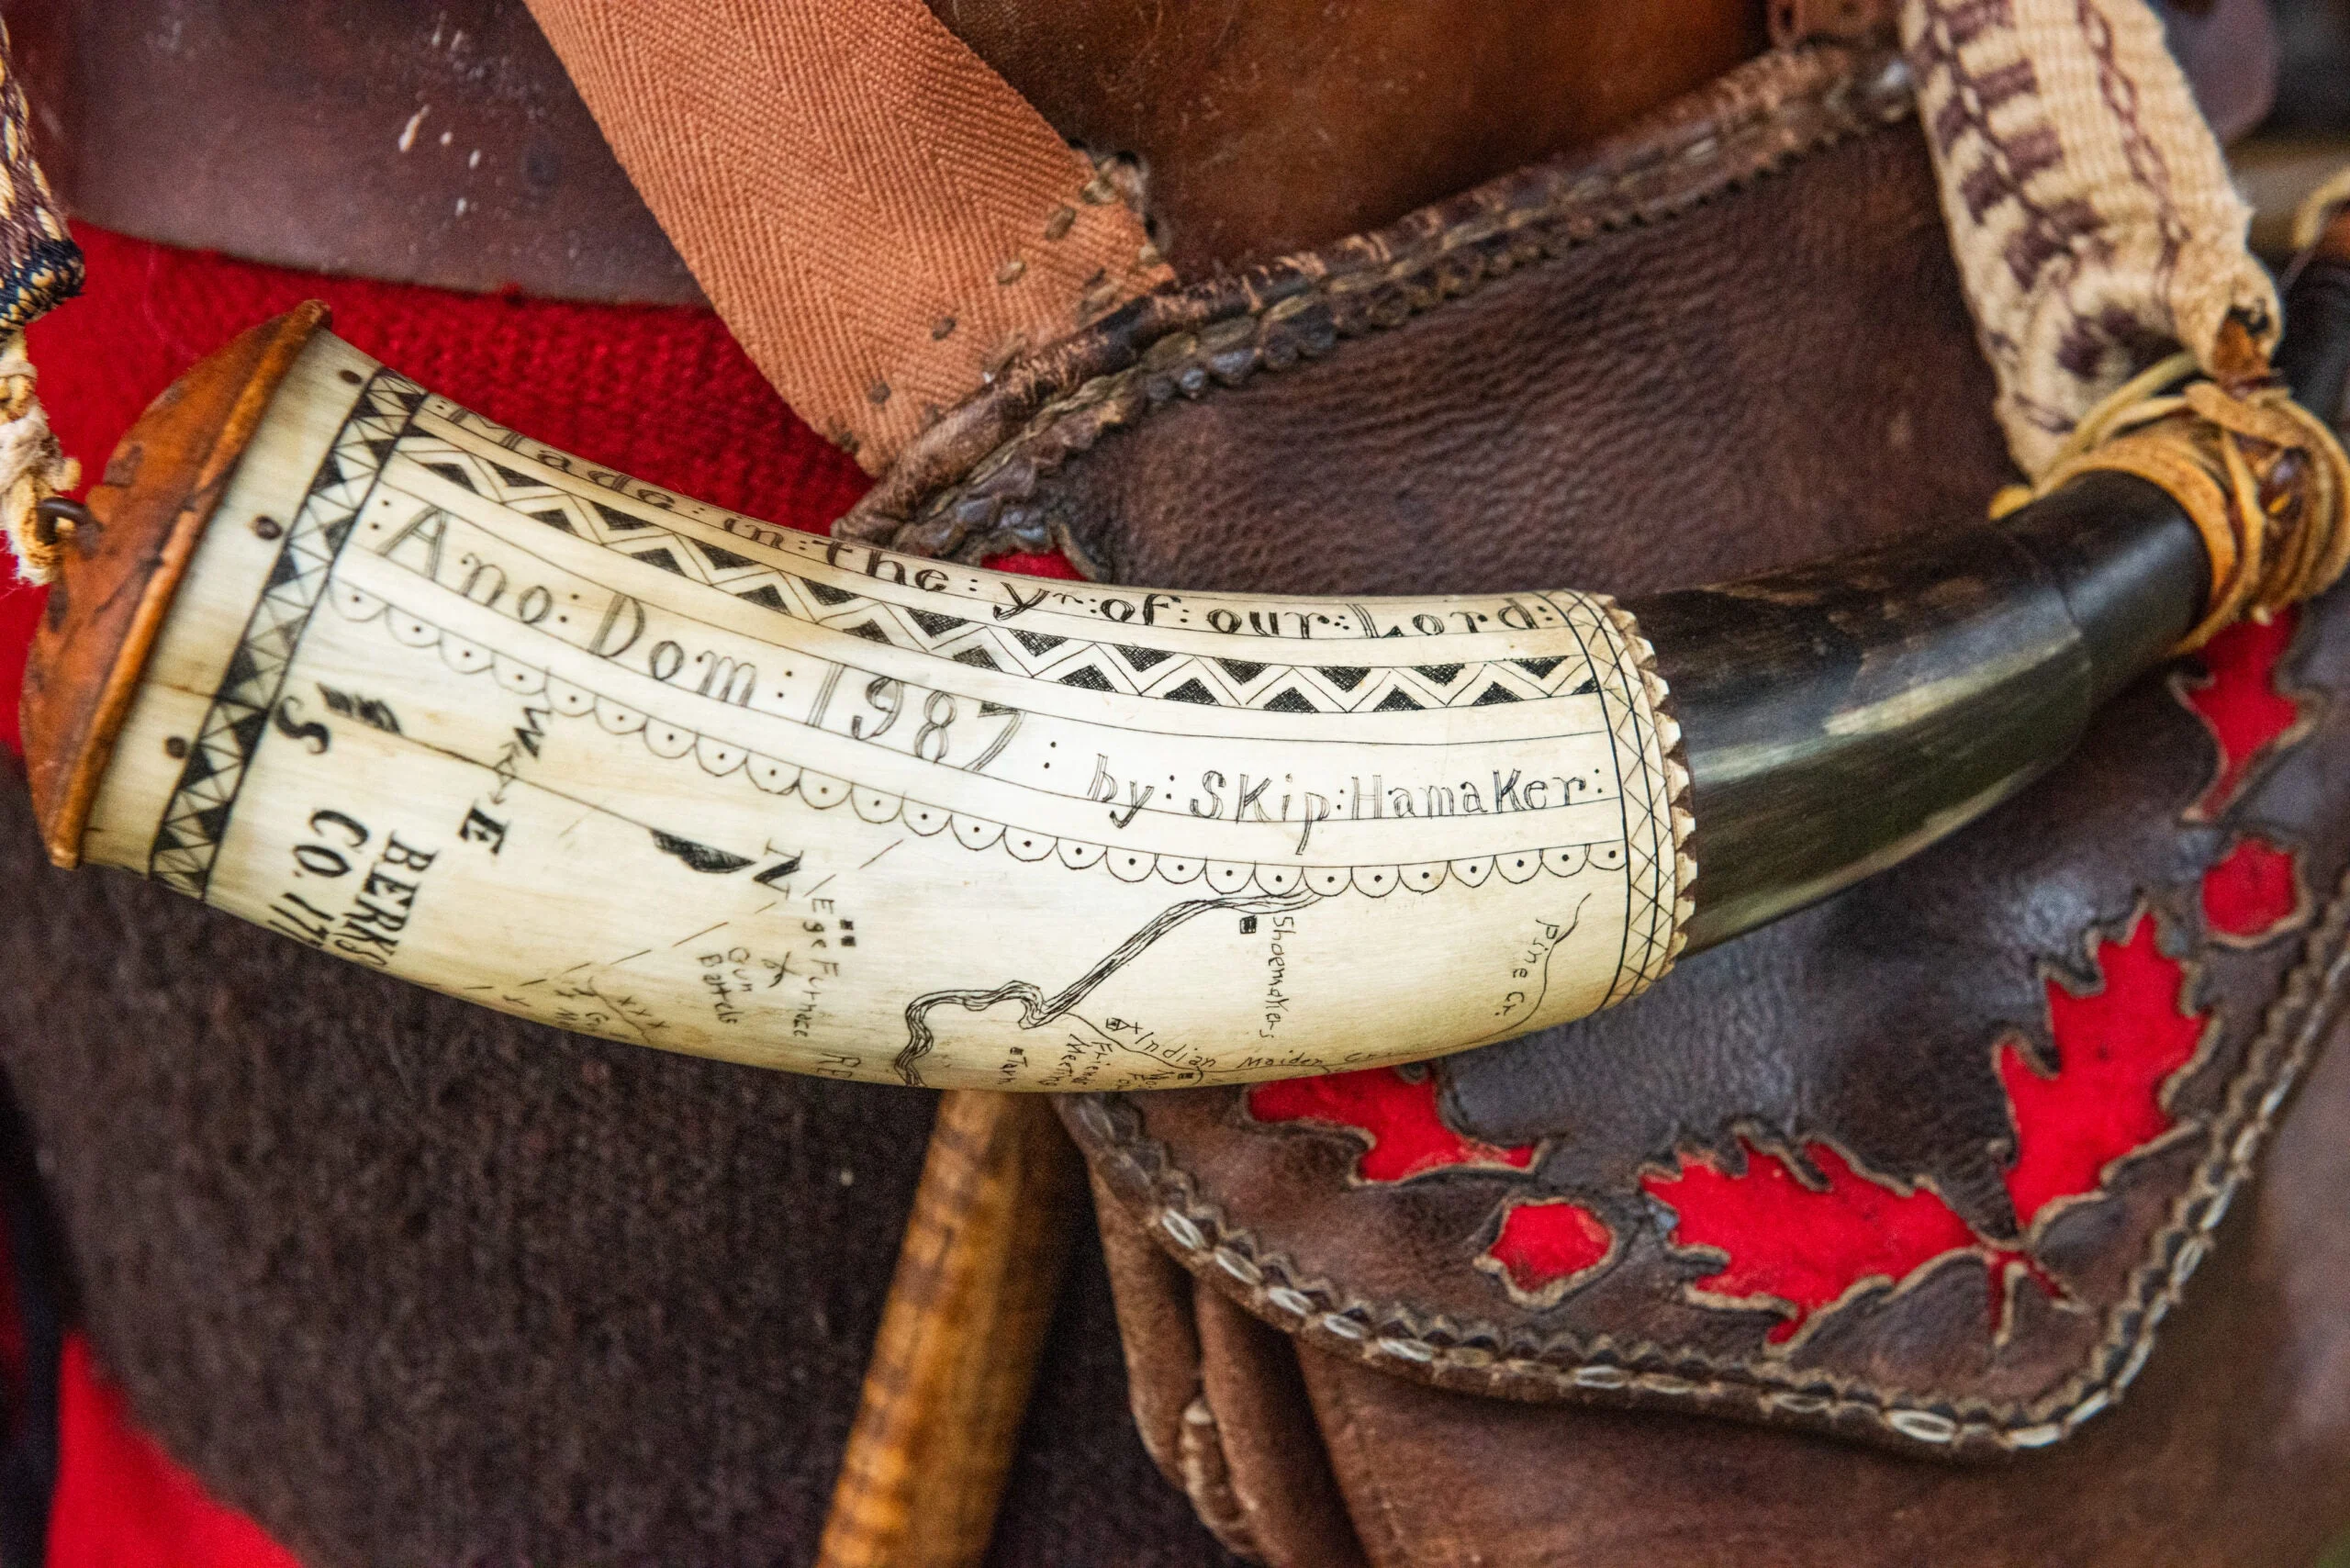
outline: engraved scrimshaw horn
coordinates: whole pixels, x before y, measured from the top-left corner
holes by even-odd
[[[777,1068],[944,1087],[1093,1089],[1237,1081],[1430,1057],[1561,1023],[1639,994],[1679,953],[1770,920],[1912,853],[2004,799],[2065,752],[2098,705],[2195,624],[2210,574],[2197,531],[2158,487],[2092,473],[2006,519],[1949,537],[1626,606],[1572,591],[1361,602],[1122,589],[1021,578],[794,533],[599,469],[457,408],[333,338],[313,305],[251,331],[193,371],[126,435],[74,531],[28,673],[24,721],[35,804],[53,859],[124,867],[329,953],[563,1028]]]

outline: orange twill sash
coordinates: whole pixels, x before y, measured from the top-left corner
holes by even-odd
[[[1172,280],[1136,215],[1020,95],[915,0],[530,0],[532,11],[636,185],[729,327],[796,411],[877,472],[914,432],[973,392],[1013,353],[1053,341],[1122,301]]]

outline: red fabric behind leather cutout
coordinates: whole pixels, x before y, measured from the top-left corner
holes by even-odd
[[[2277,742],[2303,722],[2300,702],[2276,687],[2277,664],[2288,647],[2299,624],[2299,611],[2288,610],[2265,625],[2247,620],[2217,634],[2199,653],[2206,671],[2200,678],[2180,678],[2180,699],[2209,728],[2220,754],[2219,769],[2210,786],[2191,811],[2199,819],[2215,816],[2232,801],[2254,768]]]
[[[2255,835],[2241,840],[2206,873],[2201,885],[2201,902],[2207,921],[2215,931],[2238,938],[2257,939],[2275,933],[2293,918],[2300,907],[2300,885],[2295,855]]]
[[[1436,1106],[1438,1085],[1434,1074],[1424,1070],[1410,1079],[1394,1067],[1251,1085],[1246,1101],[1251,1117],[1261,1123],[1311,1122],[1362,1135],[1369,1146],[1357,1159],[1353,1173],[1363,1182],[1392,1182],[1449,1167],[1477,1166],[1523,1170],[1531,1166],[1533,1145],[1501,1148],[1461,1137],[1444,1125]]]
[[[1790,1312],[1768,1337],[1775,1343],[1792,1338],[1807,1316],[1873,1278],[1897,1282],[1954,1250],[1981,1251],[1995,1272],[2020,1266],[2053,1294],[2060,1288],[2023,1255],[2002,1250],[1975,1235],[1939,1194],[1924,1188],[1907,1193],[1854,1170],[1832,1148],[1814,1143],[1804,1151],[1826,1180],[1825,1188],[1807,1187],[1781,1158],[1751,1150],[1744,1175],[1729,1173],[1702,1159],[1685,1162],[1680,1175],[1644,1176],[1642,1187],[1679,1214],[1674,1246],[1716,1248],[1727,1256],[1723,1269],[1693,1282],[1698,1292]],[[2103,983],[2095,992],[2077,996],[2052,980],[2045,988],[2059,1069],[2043,1077],[2013,1039],[2000,1043],[1995,1058],[2017,1128],[2019,1155],[2006,1180],[2020,1226],[2028,1231],[2052,1203],[2098,1191],[2107,1164],[2146,1145],[2175,1125],[2159,1100],[2162,1083],[2196,1055],[2206,1016],[2182,1013],[2185,968],[2158,951],[2154,920],[2142,913],[2121,942],[2100,941],[2097,956]]]
[[[1994,1060],[2009,1101],[2019,1148],[2006,1182],[2020,1226],[2027,1231],[2055,1202],[2098,1192],[2106,1166],[2168,1132],[2176,1123],[2161,1103],[2161,1087],[2196,1055],[2208,1015],[2185,1012],[2185,967],[2158,951],[2154,920],[2142,913],[2121,942],[2100,940],[2095,955],[2102,983],[2091,994],[2076,995],[2052,980],[2046,990],[2057,1071],[2042,1076],[2013,1039],[1999,1044]],[[1830,1180],[1826,1193],[1805,1189],[1776,1157],[1756,1154],[1742,1177],[1692,1162],[1680,1178],[1645,1177],[1642,1185],[1681,1213],[1675,1245],[1719,1247],[1729,1258],[1723,1271],[1695,1282],[1695,1288],[1731,1299],[1768,1299],[1793,1305],[1794,1316],[1773,1331],[1774,1341],[1791,1338],[1806,1316],[1872,1275],[1897,1278],[1952,1249],[1985,1249],[1995,1270],[2021,1265],[2052,1294],[2060,1288],[2024,1256],[1990,1250],[1936,1194],[1923,1191],[1904,1198],[1853,1170],[1830,1150],[1814,1145],[1806,1151]],[[2299,624],[2290,611],[2265,626],[2246,622],[2217,636],[2203,651],[2205,675],[2178,682],[2179,699],[2207,724],[2220,754],[2218,773],[2192,813],[2210,816],[2234,800],[2255,767],[2304,725],[2300,703],[2277,688],[2277,670]],[[2299,911],[2299,889],[2291,854],[2249,837],[2207,872],[2199,890],[2214,929],[2244,937],[2272,932]]]
[[[2052,1202],[2097,1191],[2104,1166],[2168,1131],[2175,1122],[2159,1100],[2163,1082],[2194,1057],[2205,1027],[2206,1014],[2184,1013],[2184,967],[2157,950],[2155,920],[2142,913],[2121,942],[2099,941],[2098,955],[2103,988],[2088,995],[2076,995],[2053,980],[2047,982],[2050,1030],[2057,1053],[2057,1072],[2047,1077],[2036,1070],[2013,1039],[2000,1044],[1997,1061],[2018,1131],[2018,1157],[2006,1180],[2020,1225],[2028,1230]]]
[[[1774,1343],[1790,1339],[1811,1314],[1839,1300],[1859,1284],[1876,1278],[1895,1283],[1947,1253],[1977,1246],[1974,1233],[1940,1195],[1923,1187],[1907,1194],[1855,1170],[1831,1147],[1815,1142],[1803,1150],[1826,1182],[1823,1187],[1807,1186],[1780,1157],[1747,1146],[1746,1172],[1729,1174],[1703,1159],[1687,1159],[1679,1172],[1643,1175],[1640,1185],[1680,1215],[1672,1243],[1678,1248],[1713,1248],[1726,1254],[1723,1268],[1693,1282],[1693,1288],[1715,1296],[1779,1310],[1786,1316],[1766,1337]]]
[[[1508,1205],[1494,1241],[1480,1258],[1503,1270],[1518,1291],[1533,1296],[1586,1271],[1607,1259],[1616,1242],[1612,1230],[1591,1210],[1566,1199],[1536,1199]]]
[[[1064,580],[1081,580],[1081,576],[1063,556],[1057,554],[1013,554],[990,558],[985,565],[995,570]]]
[[[214,1501],[129,1423],[121,1394],[96,1372],[84,1338],[74,1335],[65,1342],[60,1371],[60,1464],[50,1529],[47,1568],[300,1568],[299,1562],[245,1516]]]

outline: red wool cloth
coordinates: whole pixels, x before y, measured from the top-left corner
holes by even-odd
[[[88,263],[88,291],[29,330],[42,400],[62,445],[95,478],[118,438],[173,380],[247,327],[314,297],[330,304],[337,334],[434,390],[554,446],[649,482],[767,521],[821,532],[861,496],[868,482],[851,461],[789,412],[711,311],[572,304],[321,276],[164,247],[77,225]],[[297,1568],[294,1559],[245,1518],[212,1501],[131,1423],[78,1336],[69,1339],[61,1369],[61,1452],[50,1540],[49,1568]],[[0,746],[19,751],[18,702],[26,654],[46,595],[19,583],[0,546]],[[1061,578],[1076,575],[1058,555],[1001,557],[996,567]]]

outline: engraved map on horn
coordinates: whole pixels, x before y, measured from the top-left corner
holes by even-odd
[[[470,415],[324,339],[288,386],[317,433],[295,462],[257,463],[238,477],[184,589],[224,606],[158,662],[185,672],[136,704],[110,818],[151,823],[137,868],[322,950],[564,1027],[799,1070],[947,1086],[1059,1088],[1233,1081],[1422,1057],[1535,1028],[1636,993],[1670,967],[1690,878],[1671,722],[1638,629],[1608,600],[1572,593],[1350,602],[1136,590],[1010,577],[796,534],[603,471]],[[232,520],[270,508],[295,520],[266,555]]]

